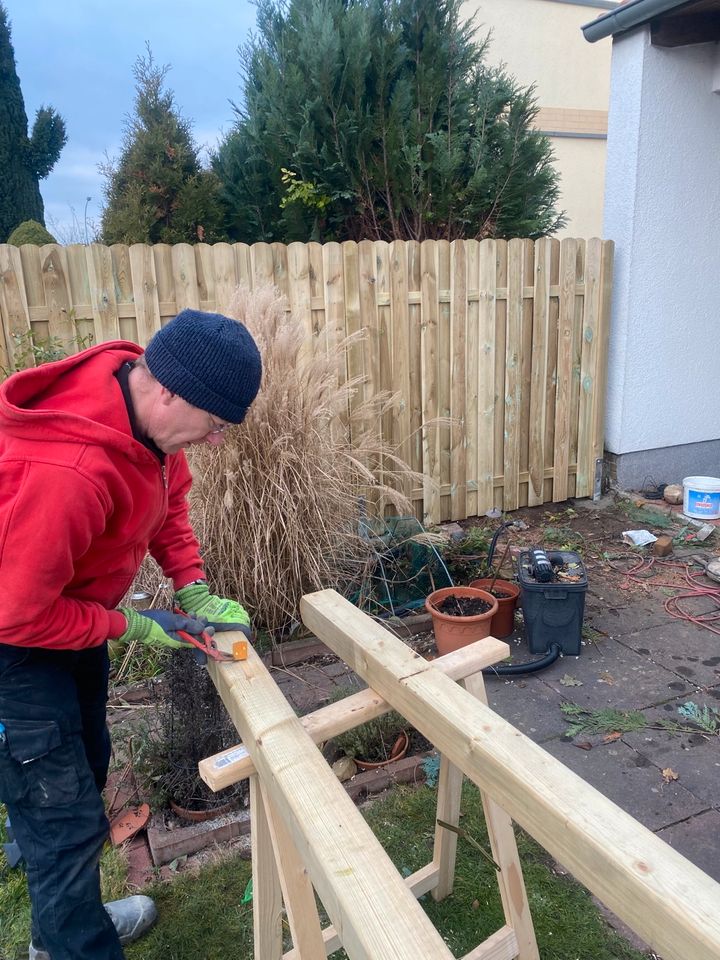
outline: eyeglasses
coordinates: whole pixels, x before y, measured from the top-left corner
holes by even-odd
[[[211,429],[207,432],[210,434],[222,434],[228,430],[233,424],[227,423],[218,423],[213,420],[212,416],[208,414],[208,418],[211,425]]]

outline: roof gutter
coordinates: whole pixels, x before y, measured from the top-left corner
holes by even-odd
[[[595,19],[581,28],[587,41],[592,42],[620,33],[624,32],[646,23],[655,17],[687,5],[692,0],[629,0],[629,2],[620,5],[611,11]]]

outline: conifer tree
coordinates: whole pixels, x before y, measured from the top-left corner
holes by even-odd
[[[136,83],[135,114],[127,120],[120,160],[115,165],[109,162],[100,168],[105,178],[106,206],[102,214],[101,232],[104,243],[167,243],[211,241],[225,238],[220,232],[220,214],[217,180],[212,171],[201,168],[198,148],[194,142],[190,122],[181,116],[174,102],[174,94],[163,87],[169,66],[157,67],[148,47],[147,56],[137,57],[133,70]]]
[[[564,222],[555,207],[559,192],[549,141],[531,127],[537,110],[532,89],[521,88],[504,70],[486,66],[487,39],[477,40],[474,22],[460,20],[461,0],[258,0],[257,35],[242,50],[243,100],[235,125],[214,158],[214,168],[221,181],[230,235],[239,240],[411,239],[532,235],[552,233]]]
[[[37,112],[31,136],[28,136],[28,121],[16,66],[7,11],[0,2],[0,172],[0,241],[4,242],[14,228],[24,221],[34,220],[44,225],[44,207],[38,183],[48,175],[57,161],[67,140],[64,120],[52,108],[43,106]]]

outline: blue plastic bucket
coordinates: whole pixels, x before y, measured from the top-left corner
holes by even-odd
[[[683,503],[683,511],[686,516],[697,519],[706,520],[716,519],[720,517],[720,478],[697,476],[683,478],[683,485],[684,498]]]

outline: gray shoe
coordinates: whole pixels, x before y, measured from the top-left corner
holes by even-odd
[[[109,915],[118,933],[119,938],[122,945],[132,942],[144,935],[153,925],[157,918],[157,910],[152,899],[142,895],[134,895],[105,904],[105,908]]]
[[[110,917],[117,932],[122,945],[132,942],[142,936],[150,929],[157,919],[157,911],[152,899],[142,895],[135,895],[105,904],[105,908]],[[29,960],[51,960],[49,952],[37,949],[31,942],[29,949]]]

